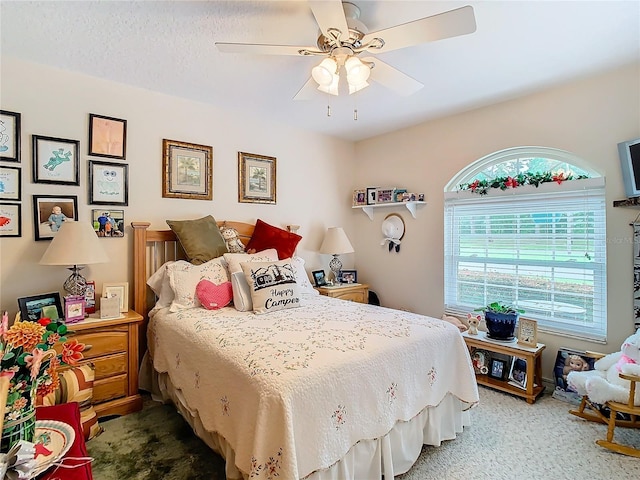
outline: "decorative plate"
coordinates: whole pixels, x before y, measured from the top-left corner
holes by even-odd
[[[34,477],[45,471],[66,454],[75,440],[75,432],[71,425],[58,421],[50,420],[43,420],[41,421],[36,421],[35,432],[33,443],[36,445],[36,466],[32,473]]]

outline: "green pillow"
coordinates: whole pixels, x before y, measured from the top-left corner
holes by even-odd
[[[210,215],[199,219],[181,221],[169,220],[165,221],[176,235],[190,262],[195,265],[199,265],[207,262],[228,252],[225,241],[221,234],[214,217]]]

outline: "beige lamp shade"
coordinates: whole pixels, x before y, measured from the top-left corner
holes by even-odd
[[[109,262],[109,260],[100,240],[93,229],[90,223],[86,222],[68,221],[64,221],[42,257],[39,263],[45,265],[84,265]]]
[[[341,227],[330,227],[326,233],[319,252],[323,254],[330,254],[335,255],[353,253],[354,249],[344,231]]]

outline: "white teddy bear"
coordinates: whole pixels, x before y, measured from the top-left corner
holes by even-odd
[[[220,226],[220,231],[222,236],[225,241],[229,253],[245,253],[245,246],[239,238],[238,233],[234,228],[224,226]]]
[[[623,403],[627,402],[629,398],[630,382],[619,377],[619,373],[640,375],[640,328],[636,333],[630,336],[623,342],[621,351],[606,355],[594,363],[594,370],[588,371],[573,371],[568,374],[567,379],[570,389],[574,389],[579,395],[587,395],[590,400],[596,403],[603,404],[610,400]],[[635,393],[634,404],[640,406],[640,388]]]

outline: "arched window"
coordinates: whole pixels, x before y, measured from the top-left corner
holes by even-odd
[[[541,330],[598,340],[606,339],[606,238],[604,178],[579,158],[565,151],[541,147],[519,147],[497,152],[478,160],[457,174],[445,188],[445,303],[447,311],[454,313],[466,313],[495,301],[510,303],[525,311],[524,316],[537,320]]]

